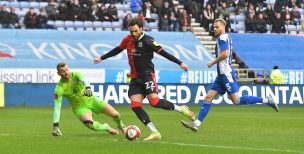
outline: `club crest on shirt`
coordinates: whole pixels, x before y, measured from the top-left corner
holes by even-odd
[[[153,42],[152,42],[154,46],[159,46],[158,42],[157,42],[153,40]]]
[[[73,80],[73,84],[77,84],[77,80]]]
[[[138,44],[138,48],[139,46],[140,48],[143,46],[142,42],[139,42]]]
[[[54,95],[54,99],[58,99],[58,94],[55,93]]]

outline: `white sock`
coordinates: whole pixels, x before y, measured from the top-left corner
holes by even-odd
[[[261,103],[268,103],[268,99],[266,98],[262,98],[263,100],[262,99],[263,102]]]
[[[200,126],[201,123],[202,122],[196,119],[194,122],[194,123],[196,126]]]
[[[151,122],[146,125],[151,132],[156,132],[157,130],[152,122]]]
[[[174,110],[180,112],[182,111],[180,110],[182,110],[180,106],[174,104]]]

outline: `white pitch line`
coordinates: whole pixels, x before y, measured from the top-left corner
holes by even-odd
[[[167,144],[176,145],[185,146],[202,147],[213,148],[226,149],[243,150],[260,151],[279,152],[294,153],[304,154],[304,151],[287,150],[270,149],[262,148],[239,147],[229,146],[214,145],[198,144],[182,143],[166,142],[160,141],[156,141],[154,142],[150,142],[148,143],[163,144]]]
[[[279,152],[291,153],[295,153],[304,154],[304,151],[288,150],[269,149],[265,148],[244,147],[230,146],[215,145],[199,144],[183,143],[173,142],[155,141],[138,141],[141,142],[145,143],[162,144],[166,144],[183,146],[202,147],[211,148],[226,149],[241,150],[260,151]],[[13,136],[26,137],[24,136],[15,134],[13,135],[6,133],[2,133],[0,136]],[[110,141],[117,142],[121,140],[116,139],[102,139],[99,141]],[[73,139],[79,138],[83,139],[87,137],[63,136],[66,138],[75,138]],[[86,139],[97,140],[97,139],[99,140],[100,138],[91,137]],[[37,137],[48,137],[46,136],[34,136]]]

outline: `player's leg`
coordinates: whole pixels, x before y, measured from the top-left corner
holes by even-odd
[[[149,101],[149,104],[154,107],[169,110],[174,110],[181,113],[189,118],[189,119],[194,120],[195,118],[195,116],[193,112],[189,110],[187,106],[179,106],[167,100],[163,99],[159,99],[158,94],[158,86],[155,79],[153,72],[151,75],[147,75],[144,82],[145,90],[145,92]]]
[[[148,97],[149,103],[152,107],[165,109],[168,110],[174,110],[181,113],[187,117],[192,120],[195,120],[195,114],[186,106],[185,105],[181,106],[174,104],[171,102],[167,100],[163,99],[159,99],[157,93],[156,93],[152,91],[152,93],[148,94]]]
[[[130,95],[131,103],[131,107],[133,111],[134,111],[137,116],[141,121],[151,132],[151,134],[146,138],[143,140],[159,140],[161,139],[161,135],[160,134],[156,128],[153,123],[150,119],[148,115],[144,110],[142,107],[142,102],[144,98],[142,94],[136,94],[131,96]]]
[[[211,87],[204,99],[202,106],[200,109],[199,114],[197,118],[194,122],[190,122],[182,121],[181,122],[186,128],[190,128],[193,131],[197,131],[200,125],[207,115],[208,114],[212,104],[212,100],[218,95],[216,94],[223,94],[226,92],[226,88],[222,85],[224,85],[222,80],[220,76],[217,76],[215,80],[211,86]]]
[[[144,83],[144,80],[141,78],[135,78],[137,79],[132,79],[129,85],[129,88],[128,95],[131,101],[131,107],[132,109],[143,124],[151,131],[151,135],[143,140],[159,140],[161,137],[160,133],[157,130],[153,123],[150,119],[148,115],[144,110],[142,107],[142,102],[144,98],[146,95]]]
[[[101,113],[105,114],[113,118],[113,120],[117,123],[117,127],[123,132],[121,133],[125,133],[126,127],[123,123],[122,120],[120,113],[110,105],[106,103],[104,107],[103,108],[102,110],[101,108]]]
[[[207,94],[205,98],[202,106],[200,109],[199,114],[196,120],[193,121],[195,122],[187,122],[182,120],[181,123],[187,128],[191,129],[191,130],[196,132],[203,121],[209,112],[210,109],[212,104],[212,100],[217,96],[218,92],[214,90],[210,89]]]
[[[235,105],[246,105],[251,104],[262,103],[266,104],[271,107],[276,111],[278,112],[279,110],[279,108],[277,104],[270,95],[265,98],[254,96],[250,96],[246,95],[239,97],[238,92],[238,88],[237,81],[235,76],[233,76],[233,82],[228,82],[230,81],[226,80],[226,84],[225,84],[227,89],[227,93],[228,93],[230,98]]]
[[[107,124],[106,123],[102,124],[98,122],[93,120],[92,113],[92,111],[88,108],[77,108],[79,109],[75,109],[74,112],[79,118],[82,123],[88,128],[97,131],[107,131],[112,134],[115,135],[119,134],[120,133],[116,130],[112,128]]]
[[[267,96],[266,98],[254,96],[250,96],[246,95],[239,97],[238,98],[238,94],[231,94],[229,95],[232,101],[235,105],[246,105],[251,104],[262,103],[267,105],[274,109],[274,110],[278,112],[279,110],[278,103],[274,101],[274,100],[271,96]]]

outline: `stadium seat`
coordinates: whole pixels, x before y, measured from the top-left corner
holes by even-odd
[[[149,25],[150,28],[153,29],[158,29],[158,22],[150,22]]]
[[[112,27],[115,28],[122,28],[122,20],[120,20],[116,22],[112,22]]]
[[[103,23],[103,27],[105,31],[112,31],[112,23],[107,21],[106,21],[104,22]]]
[[[245,33],[245,30],[238,30],[238,33]]]
[[[21,9],[23,10],[19,10],[18,13],[19,17],[24,17],[28,11],[28,9]]]
[[[272,25],[266,24],[266,29],[269,31],[273,30],[272,29]]]
[[[19,8],[20,6],[19,7],[19,2],[17,1],[11,1],[9,5],[11,6],[9,7]]]
[[[40,3],[36,2],[33,1],[29,3],[29,6],[34,8],[39,9],[39,4]]]
[[[131,11],[131,3],[130,2],[126,2],[124,5],[124,10],[127,11]]]
[[[59,28],[60,27],[64,27],[64,21],[58,20],[56,20],[55,23],[55,27]]]
[[[83,28],[82,29],[85,27],[84,26],[82,21],[74,21],[74,28],[79,29]]]
[[[118,10],[118,16],[117,14],[118,18],[123,19],[124,17],[124,11],[122,10]]]
[[[236,19],[237,23],[239,21],[245,21],[245,17],[246,19],[245,15],[236,15]]]
[[[120,21],[112,22],[112,26],[114,31],[121,31],[122,29],[122,19],[118,20]]]
[[[151,16],[153,19],[159,19],[158,15],[156,13],[152,13]]]
[[[84,26],[85,30],[93,30],[93,22],[91,21],[84,21]]]
[[[124,10],[124,8],[123,4],[118,3],[116,4],[115,4],[118,11],[120,10]]]
[[[64,21],[64,27],[66,28],[70,28],[70,27],[74,28],[74,22],[72,21]]]
[[[234,23],[236,19],[235,14],[230,14],[229,18],[230,18],[231,23]]]
[[[151,29],[151,32],[158,32],[160,30],[156,29]]]
[[[47,24],[50,25],[54,26],[55,24],[55,22],[51,20],[49,20],[48,19]]]
[[[65,29],[68,31],[75,31],[75,28],[73,27],[66,27]]]
[[[303,31],[302,26],[301,25],[297,25],[297,30],[299,31]]]
[[[274,5],[276,0],[269,0],[269,2],[273,7]]]
[[[10,6],[10,3],[7,1],[0,1],[0,6],[4,5],[5,3],[6,7],[8,7]]]
[[[235,32],[236,30],[236,24],[234,23],[232,24],[231,25],[231,30],[232,28]]]
[[[63,27],[57,27],[56,29],[60,31],[65,30],[65,28]]]
[[[30,7],[30,3],[26,1],[21,1],[19,4],[19,6],[21,9],[25,8],[29,8]]]
[[[110,4],[108,2],[107,4],[106,2],[105,7],[108,8]]]
[[[49,4],[46,2],[40,2],[39,5],[40,8],[44,8]]]
[[[93,21],[93,26],[95,30],[103,30],[102,26],[102,22],[100,21]]]
[[[244,30],[245,30],[245,25],[243,24],[236,24],[236,27],[235,27],[237,31]]]
[[[138,13],[131,13],[132,18],[133,17],[137,17],[138,15]]]
[[[122,31],[122,28],[114,28],[114,31],[118,32]]]
[[[74,29],[77,31],[84,31],[85,30],[84,27],[79,27]]]
[[[288,25],[286,29],[290,31],[296,31],[296,26],[294,25]]]

